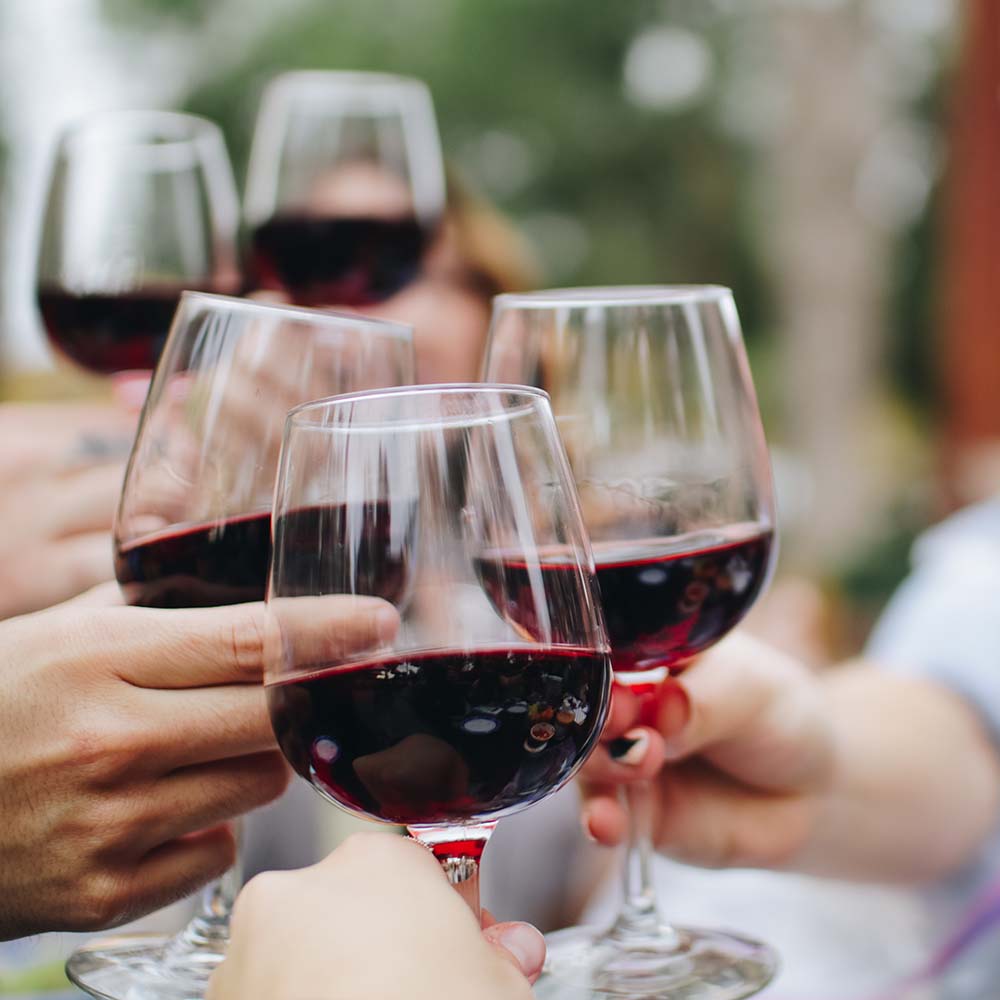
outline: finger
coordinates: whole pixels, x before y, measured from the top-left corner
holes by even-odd
[[[75,472],[60,481],[58,489],[53,489],[51,485],[46,484],[46,496],[53,507],[49,522],[52,537],[60,537],[94,531],[109,531],[121,492],[125,466],[117,462],[110,464],[95,465]]]
[[[533,984],[541,974],[546,955],[546,948],[543,935],[532,925],[521,922],[505,922],[493,924],[483,931],[483,936],[505,960],[510,962]]]
[[[795,850],[807,839],[807,832],[814,820],[814,804],[809,797],[796,792],[786,794],[762,791],[724,774],[701,759],[695,759],[665,769],[656,782],[660,802],[656,813],[654,841],[658,849],[681,861],[707,867],[779,867],[787,863]]]
[[[581,773],[582,782],[600,783],[614,785],[650,779],[659,771],[665,760],[664,742],[662,736],[656,731],[647,727],[636,727],[615,740],[599,745],[588,759]]]
[[[114,917],[106,925],[116,926],[142,915],[162,908],[190,895],[203,885],[220,876],[236,861],[236,841],[231,827],[227,824],[186,836],[159,846],[143,858],[137,866],[132,866],[121,880],[119,892],[121,902]]]
[[[116,581],[106,581],[91,588],[74,597],[65,603],[75,607],[120,607],[124,603],[120,587]]]
[[[302,666],[320,666],[383,648],[395,638],[400,624],[399,612],[389,603],[377,598],[348,595],[283,598],[271,600],[268,606],[266,669],[268,681],[277,680],[292,668]]]
[[[809,672],[796,661],[747,636],[733,635],[705,654],[675,682],[687,692],[688,718],[665,736],[666,759],[675,761],[701,754],[725,772],[761,787],[782,789],[807,783],[826,769],[829,742],[819,690]]]
[[[276,799],[287,787],[290,775],[288,767],[280,753],[273,751],[176,771],[152,783],[147,790],[144,803],[133,811],[141,834],[137,844],[144,854],[161,844],[192,833],[215,826]]]
[[[585,798],[581,814],[581,821],[585,834],[603,846],[616,846],[624,842],[627,835],[629,822],[628,817],[614,786],[595,786],[590,788]]]
[[[267,709],[265,692],[260,684],[240,685],[222,685],[197,689],[159,690],[143,689],[133,708],[134,719],[141,720],[145,752],[138,765],[146,775],[161,775],[182,768],[275,750],[276,744]]]
[[[70,599],[102,582],[113,579],[111,540],[107,532],[76,536],[61,541],[26,546],[5,554],[0,562],[0,617],[29,613]]]
[[[88,621],[91,656],[110,665],[122,679],[138,687],[165,689],[259,682],[263,675],[266,639],[270,630],[270,654],[277,661],[289,652],[308,656],[310,662],[339,658],[352,651],[378,647],[397,630],[399,618],[392,606],[376,598],[339,596],[282,600],[279,614],[268,616],[262,603],[199,609],[169,610],[137,608],[112,608],[97,613]]]
[[[636,726],[639,721],[641,707],[640,698],[625,685],[620,683],[615,683],[612,687],[612,694],[611,703],[607,719],[602,734],[602,740],[609,741],[622,737],[630,729]]]

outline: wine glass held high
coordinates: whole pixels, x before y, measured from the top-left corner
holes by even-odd
[[[445,210],[445,185],[442,155],[432,100],[425,84],[413,78],[366,72],[299,71],[280,75],[268,85],[260,105],[250,157],[244,213],[250,236],[250,281],[255,288],[276,292],[299,304],[361,307],[386,300],[417,278]]]
[[[437,856],[450,880],[478,914],[478,863],[496,822],[555,792],[570,779],[597,743],[609,702],[611,668],[588,545],[572,480],[545,394],[522,386],[450,385],[354,394],[298,408],[288,416],[276,492],[265,677],[269,708],[278,742],[295,771],[335,804],[369,819],[403,825]],[[524,579],[509,587],[497,568],[514,561],[525,567]],[[512,601],[532,624],[526,629],[502,612]],[[548,552],[563,560],[558,578],[543,571]],[[337,625],[354,612],[357,627]]]
[[[412,332],[409,327],[359,317],[185,291],[152,382],[127,470],[114,531],[116,574],[127,604],[166,608],[217,606],[264,600],[271,543],[271,510],[282,431],[287,411],[302,402],[332,393],[405,384],[413,378]],[[241,882],[239,864],[205,890],[198,914],[174,938],[127,938],[94,942],[75,952],[67,965],[71,979],[93,995],[119,1000],[136,992],[178,1000],[201,998],[212,970],[225,955],[231,907]]]
[[[70,126],[59,139],[51,170],[37,265],[37,294],[42,319],[52,346],[88,371],[103,375],[154,368],[184,288],[234,294],[240,286],[237,259],[238,199],[223,136],[217,126],[198,116],[160,111],[116,111],[93,114]]]
[[[774,559],[774,508],[770,464],[735,305],[728,289],[712,286],[582,288],[499,296],[495,301],[486,365],[486,378],[528,382],[547,390],[571,462],[592,544],[617,683],[628,686],[645,699],[644,712],[653,721],[659,684],[729,632],[744,617],[767,583]],[[670,926],[660,915],[652,884],[649,788],[641,783],[626,792],[633,822],[625,871],[625,904],[609,929],[571,928],[550,936],[546,972],[536,989],[542,997],[657,997],[690,1000],[737,1000],[759,991],[774,975],[777,956],[765,945],[739,934]],[[518,580],[523,572],[516,566],[507,572]],[[563,571],[555,559],[545,571]]]

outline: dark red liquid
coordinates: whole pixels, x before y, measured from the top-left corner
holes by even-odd
[[[106,374],[128,370],[154,368],[167,336],[182,289],[178,287],[153,288],[118,294],[76,294],[54,286],[42,286],[38,293],[40,312],[50,340],[65,355],[92,372]]]
[[[159,533],[118,548],[115,554],[116,576],[130,605],[166,608],[216,606],[264,600],[271,548],[271,517],[265,512]],[[284,580],[282,595],[330,593],[368,594],[397,602],[407,582],[401,539],[390,534],[391,519],[388,504],[365,504],[317,506],[290,511],[279,520],[277,536],[285,565],[294,564],[291,587]],[[318,581],[315,567],[325,566],[327,561],[314,558],[322,546],[344,546],[344,537],[357,539],[352,551],[359,566],[349,585],[329,575]],[[330,563],[344,563],[343,555]],[[296,556],[300,551],[306,558],[300,562]],[[412,516],[412,508],[399,516]],[[350,522],[353,532],[344,528]]]
[[[594,651],[572,647],[517,648],[418,653],[328,669],[267,686],[267,698],[278,743],[295,770],[336,803],[375,818],[402,824],[453,823],[490,819],[532,804],[567,781],[595,744],[605,718],[610,678],[608,657]]]
[[[217,606],[264,600],[270,550],[270,513],[266,512],[153,535],[115,550],[115,572],[128,604],[139,606],[169,608]]]
[[[387,299],[413,280],[420,271],[422,257],[429,241],[429,232],[413,218],[325,218],[302,215],[277,215],[258,227],[252,234],[252,271],[256,287],[284,291],[296,303],[304,305],[364,305]]]
[[[630,542],[595,548],[597,573],[615,670],[624,672],[665,667],[674,670],[724,636],[743,618],[757,597],[768,573],[772,534],[768,529],[733,539],[718,536],[714,544],[698,537]],[[501,615],[532,634],[536,628],[526,563],[499,558],[481,557],[478,568],[486,592]],[[561,577],[575,570],[566,563],[552,562],[539,567],[547,593],[562,589]]]

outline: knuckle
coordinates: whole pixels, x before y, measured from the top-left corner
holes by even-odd
[[[89,874],[78,883],[77,900],[73,908],[72,929],[86,931],[105,929],[126,922],[133,912],[127,885],[122,877],[108,870],[99,870]]]
[[[264,659],[265,645],[265,630],[257,607],[241,607],[235,610],[226,636],[231,666],[237,676],[255,680],[259,679]]]

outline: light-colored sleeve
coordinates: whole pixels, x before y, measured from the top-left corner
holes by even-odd
[[[935,680],[960,694],[979,712],[1000,747],[1000,531],[993,533],[994,520],[981,517],[959,520],[935,532],[917,547],[914,571],[895,593],[869,639],[866,656],[886,669]]]

